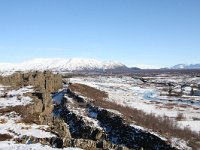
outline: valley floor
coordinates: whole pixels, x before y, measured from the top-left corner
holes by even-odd
[[[191,75],[161,74],[154,75],[148,74],[140,75],[96,75],[80,76],[62,79],[60,75],[56,75],[49,72],[33,72],[23,74],[19,73],[9,77],[1,77],[1,82],[4,83],[10,82],[9,85],[0,85],[0,149],[57,149],[53,147],[61,147],[67,150],[83,148],[84,149],[96,148],[105,149],[111,148],[116,149],[138,149],[142,148],[147,149],[178,149],[183,150],[199,149],[200,129],[200,77]]]
[[[177,126],[180,128],[190,130],[199,137],[200,131],[200,92],[199,94],[200,77],[195,77],[188,75],[183,75],[181,76],[165,74],[160,74],[156,76],[143,76],[143,77],[135,75],[131,76],[88,76],[71,78],[70,81],[72,83],[78,83],[87,85],[106,92],[108,95],[107,101],[113,102],[123,106],[135,109],[140,110],[148,114],[152,114],[158,117],[163,117],[167,116],[171,120],[173,121],[173,126]],[[172,138],[171,140],[172,142],[177,138]],[[195,94],[192,95],[191,92],[195,92]],[[138,123],[133,123],[134,125]],[[174,143],[178,143],[177,141]]]

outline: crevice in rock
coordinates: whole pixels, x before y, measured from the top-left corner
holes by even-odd
[[[48,71],[44,72],[17,73],[7,77],[0,77],[0,83],[6,85],[10,85],[14,87],[21,87],[29,85],[33,86],[35,88],[35,92],[28,94],[33,100],[33,104],[27,108],[26,113],[35,116],[39,123],[44,125],[48,125],[51,133],[54,133],[55,137],[47,138],[39,138],[27,136],[16,138],[16,141],[20,143],[38,143],[50,145],[50,146],[59,148],[68,147],[79,147],[85,149],[115,149],[119,150],[138,149],[143,148],[148,150],[153,149],[158,149],[169,150],[174,148],[158,137],[152,134],[135,128],[126,123],[121,116],[119,116],[102,108],[95,106],[92,101],[78,95],[69,89],[67,88],[59,92],[56,92],[63,88],[62,82],[62,78],[60,75],[56,75]]]
[[[96,144],[95,148],[113,148],[113,147],[117,148],[122,147],[125,149],[138,149],[143,148],[148,150],[153,149],[160,149],[167,150],[174,149],[168,144],[164,141],[158,137],[152,134],[139,129],[134,128],[125,122],[122,117],[117,115],[102,108],[97,107],[93,105],[91,101],[88,101],[83,98],[82,97],[80,102],[80,96],[76,94],[69,89],[66,89],[60,104],[54,107],[54,113],[59,115],[69,126],[69,130],[73,139],[81,139],[85,141],[93,140]],[[97,120],[99,127],[93,126],[87,123],[87,118]],[[71,145],[76,145],[75,143]]]

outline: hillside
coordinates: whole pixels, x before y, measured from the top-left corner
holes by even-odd
[[[69,59],[57,58],[44,58],[42,59],[35,59],[21,63],[16,64],[8,63],[0,63],[0,70],[1,72],[6,71],[22,71],[41,70],[48,70],[60,72],[63,71],[70,71],[68,72],[75,71],[101,71],[109,69],[126,68],[128,68],[123,64],[118,62],[112,61],[99,61],[94,59],[76,58]]]

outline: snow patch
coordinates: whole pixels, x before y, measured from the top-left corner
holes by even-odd
[[[176,97],[160,96],[160,92],[159,88],[153,86],[143,85],[137,80],[130,77],[122,77],[122,78],[114,76],[98,76],[94,77],[88,77],[80,78],[82,77],[70,78],[70,82],[74,83],[78,83],[85,84],[103,91],[107,91],[109,98],[106,100],[114,102],[123,106],[127,106],[133,108],[141,110],[147,113],[152,113],[158,116],[167,116],[175,119],[179,113],[184,113],[184,122],[178,123],[179,126],[186,127],[189,125],[190,128],[198,133],[200,132],[200,126],[199,121],[193,121],[193,117],[194,118],[200,119],[199,114],[199,105],[194,105],[199,102],[199,97]],[[151,81],[155,82],[168,83],[173,81],[174,83],[186,81],[184,76],[182,80],[182,78],[172,77],[164,77],[164,75],[159,77],[152,77]],[[187,82],[191,81],[195,83],[199,81],[199,78],[187,78]],[[191,100],[187,98],[193,98],[192,104],[187,104]]]
[[[0,116],[0,120],[4,120],[6,122],[0,123],[0,133],[3,134],[10,134],[14,136],[22,136],[24,135],[31,136],[39,138],[54,137],[55,135],[49,132],[44,131],[48,128],[48,126],[42,125],[31,124],[29,125],[22,123],[18,123],[19,120],[20,122],[21,117],[17,114],[15,112],[11,112],[11,113]]]
[[[61,149],[55,148],[53,148],[47,145],[43,145],[39,143],[35,144],[17,144],[13,142],[15,141],[1,141],[0,144],[0,150],[59,150]],[[79,148],[74,148],[70,147],[68,148],[63,148],[62,150],[83,150]]]
[[[9,91],[6,93],[1,91],[1,95],[4,94],[8,95],[7,96],[2,98],[0,98],[0,108],[4,108],[8,106],[12,106],[25,105],[23,106],[30,104],[32,100],[31,98],[27,96],[23,96],[23,94],[30,92],[33,92],[32,86],[29,86],[21,88],[19,90],[15,90]]]
[[[192,148],[186,145],[189,144],[185,141],[177,138],[172,138],[170,142],[171,142],[172,147],[174,147],[178,149],[183,150],[183,149],[186,150],[192,150]]]

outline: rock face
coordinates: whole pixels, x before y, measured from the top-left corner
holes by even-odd
[[[113,113],[103,109],[99,109],[99,108],[94,106],[90,106],[89,108],[89,112],[93,114],[95,113],[97,114],[96,117],[97,119],[103,127],[104,128],[107,135],[107,140],[112,141],[116,144],[119,145],[123,144],[124,145],[129,148],[135,148],[137,149],[142,147],[145,149],[160,149],[167,150],[174,149],[169,146],[171,145],[167,145],[165,141],[162,140],[154,135],[147,132],[145,132],[139,129],[137,129],[125,123],[123,119],[119,116],[114,114]]]
[[[154,135],[135,128],[126,123],[121,116],[118,115],[101,108],[94,106],[91,101],[88,101],[85,99],[80,100],[79,96],[69,89],[67,91],[63,91],[65,96],[62,100],[62,103],[58,104],[54,109],[54,113],[59,115],[69,126],[69,128],[72,138],[71,142],[71,146],[75,146],[80,147],[86,149],[120,149],[124,150],[133,149],[138,149],[142,148],[147,149],[158,149],[169,150],[173,148],[164,141],[158,137]],[[99,127],[87,123],[89,117],[89,120],[93,120],[98,123]]]
[[[5,77],[1,77],[0,75],[0,84],[7,85],[8,85],[13,88],[19,88],[25,86],[32,86],[35,88],[35,92],[27,94],[32,98],[33,104],[27,107],[27,113],[26,111],[27,116],[32,117],[33,115],[35,119],[41,124],[50,126],[52,132],[57,135],[58,138],[65,139],[70,139],[71,137],[68,127],[64,121],[62,119],[56,118],[52,115],[53,108],[54,108],[52,99],[51,94],[57,91],[62,88],[62,79],[61,75],[51,73],[51,72],[47,71],[43,72],[39,72],[35,71],[36,72],[23,73],[19,73],[19,72],[12,75]],[[47,141],[49,142],[46,143],[55,144],[55,142],[61,143],[59,139],[54,139],[51,143],[46,139],[47,140],[41,139],[35,139],[31,141]]]
[[[12,75],[5,77],[0,77],[0,83],[4,85],[9,85],[13,87],[17,88],[30,85],[34,87],[36,92],[31,94],[34,101],[34,104],[32,109],[32,113],[40,113],[40,117],[39,117],[42,124],[49,124],[49,121],[51,124],[52,116],[50,116],[50,115],[53,109],[53,104],[51,96],[52,91],[53,92],[55,92],[62,88],[62,79],[61,75],[56,74],[56,75],[48,71],[42,72],[34,71],[36,72],[22,73],[15,73]]]
[[[4,77],[0,77],[0,84],[11,85],[11,87],[17,88],[30,85],[34,87],[35,91],[33,93],[29,93],[28,96],[32,97],[33,102],[34,103],[27,107],[26,113],[31,116],[34,116],[37,121],[41,124],[49,126],[49,130],[57,137],[45,138],[39,138],[27,136],[24,136],[20,138],[15,138],[16,142],[23,143],[38,143],[47,144],[57,148],[70,147],[79,147],[88,150],[104,149],[102,150],[112,149],[121,150],[138,149],[142,148],[147,149],[159,149],[168,150],[173,149],[164,141],[156,136],[133,127],[126,123],[121,116],[102,108],[97,107],[93,105],[92,101],[86,99],[78,95],[69,89],[64,89],[63,91],[57,92],[58,90],[62,88],[62,78],[60,75],[54,74],[48,71],[43,72],[39,72],[24,73],[16,73],[10,76]]]
[[[124,149],[124,150],[128,149],[127,147],[115,144],[111,142],[106,139],[106,135],[104,132],[104,130],[98,127],[94,126],[88,122],[86,118],[90,118],[82,114],[82,112],[87,113],[86,111],[88,107],[88,101],[80,97],[76,94],[68,89],[69,90],[64,90],[60,92],[64,92],[64,94],[59,94],[62,95],[66,95],[62,98],[61,103],[56,103],[55,101],[56,104],[54,108],[54,114],[61,117],[64,121],[68,124],[70,133],[72,138],[71,140],[67,140],[67,139],[63,140],[64,142],[64,146],[66,146],[79,147],[87,150],[106,149]],[[81,110],[78,114],[74,112],[77,110],[76,109]]]
[[[45,90],[47,92],[54,92],[61,88],[62,88],[62,79],[61,75],[51,73],[50,71],[41,72],[35,71],[36,72],[22,73],[18,72],[6,77],[4,77],[0,76],[0,83],[5,85],[9,85],[18,87],[27,86],[29,85],[34,86],[36,90],[41,91]]]
[[[27,144],[31,144],[40,143],[44,145],[50,145],[57,148],[63,148],[63,140],[60,138],[55,137],[49,138],[38,138],[31,136],[27,136],[25,135],[19,138],[16,138],[15,141],[17,143]]]

